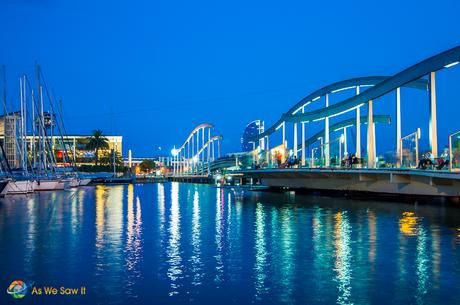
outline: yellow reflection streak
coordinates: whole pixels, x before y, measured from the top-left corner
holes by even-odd
[[[402,213],[402,216],[399,222],[400,226],[400,230],[404,235],[411,236],[416,236],[417,234],[417,217],[416,217],[414,212],[409,212],[407,211]]]
[[[96,246],[98,249],[102,249],[103,245],[103,239],[104,229],[105,217],[104,212],[105,214],[105,208],[104,208],[106,200],[107,195],[105,186],[99,185],[97,185],[95,190],[96,200]]]

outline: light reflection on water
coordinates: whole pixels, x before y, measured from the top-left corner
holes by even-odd
[[[337,298],[337,304],[352,304],[351,297],[351,259],[350,240],[351,230],[347,213],[345,212],[337,212],[335,216],[335,228],[334,232],[335,238],[335,266],[336,276],[335,280],[338,284],[338,288],[339,292]]]
[[[171,212],[170,210],[169,241],[167,251],[167,261],[169,265],[168,272],[167,274],[170,280],[170,287],[169,296],[175,295],[179,293],[180,285],[179,280],[183,273],[182,266],[182,259],[180,247],[181,240],[180,225],[179,191],[179,186],[177,182],[173,182],[171,188]]]
[[[385,304],[390,300],[392,304],[460,304],[460,252],[459,246],[460,210],[454,207],[418,206],[407,204],[308,196],[250,192],[239,189],[225,189],[202,185],[171,183],[138,185],[87,187],[65,192],[43,193],[31,196],[17,196],[0,199],[0,245],[1,253],[0,269],[6,277],[2,283],[7,286],[10,279],[23,279],[46,285],[86,285],[93,293],[77,300],[86,303],[123,304],[129,302],[141,304],[189,304],[334,304]],[[63,303],[57,298],[52,302]]]
[[[265,284],[267,275],[267,255],[265,235],[265,215],[264,210],[262,205],[259,201],[256,206],[255,233],[255,264],[254,268],[255,276],[255,287],[256,293],[255,297],[260,300],[262,295],[268,292]]]
[[[200,203],[199,198],[200,196],[198,190],[194,190],[193,199],[192,229],[192,241],[193,253],[190,259],[190,262],[193,275],[192,285],[196,286],[201,285],[202,272],[201,249],[201,230],[200,221],[201,223],[200,214]]]

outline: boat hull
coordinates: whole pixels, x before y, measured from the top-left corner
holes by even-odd
[[[49,180],[39,180],[35,181],[34,186],[35,191],[44,191],[59,190],[63,190],[65,187],[64,183],[60,180],[56,180],[53,179]]]
[[[17,180],[19,181],[10,180],[3,190],[1,194],[4,195],[22,194],[33,193],[34,191],[34,184],[32,181],[28,180]]]
[[[85,186],[89,184],[90,183],[92,179],[90,178],[81,178],[79,181],[79,185],[81,186]]]

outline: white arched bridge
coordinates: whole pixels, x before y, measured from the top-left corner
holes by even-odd
[[[376,168],[376,143],[375,130],[376,116],[373,109],[374,103],[377,99],[393,92],[397,93],[394,105],[396,109],[395,128],[396,137],[395,146],[397,151],[395,155],[399,156],[404,152],[401,143],[404,138],[401,132],[401,88],[405,87],[423,90],[429,92],[427,104],[430,114],[430,118],[428,123],[430,151],[434,158],[439,158],[436,107],[437,103],[436,96],[436,74],[439,70],[452,67],[460,61],[460,47],[456,47],[418,63],[390,77],[380,76],[354,78],[332,84],[315,91],[298,102],[285,113],[281,117],[277,122],[263,132],[249,139],[254,143],[254,151],[264,151],[270,154],[271,146],[280,148],[284,157],[288,156],[290,147],[294,156],[299,157],[301,166],[312,165],[306,148],[311,141],[306,139],[309,125],[320,121],[324,122],[324,130],[321,139],[324,158],[323,167],[331,166],[330,148],[333,140],[330,139],[331,127],[329,122],[330,118],[353,112],[355,117],[354,122],[347,120],[350,124],[341,127],[346,132],[347,127],[354,126],[355,132],[355,148],[348,150],[349,146],[343,151],[349,153],[353,150],[356,158],[363,158],[365,162],[363,166],[367,168]],[[350,90],[355,92],[354,96],[333,104],[329,103],[335,93]],[[366,151],[365,155],[361,157],[361,132],[363,123],[367,125],[366,131],[367,135]],[[292,147],[287,146],[286,124],[293,124]],[[282,137],[281,143],[271,144],[270,137],[280,129]],[[367,108],[366,122],[361,121],[361,108]],[[311,111],[312,106],[322,101],[325,106]],[[342,146],[344,141],[348,137],[342,137]],[[300,144],[299,141],[299,126],[300,128]],[[266,166],[271,165],[268,160]],[[452,148],[449,152],[452,156]]]
[[[248,139],[253,144],[252,159],[252,169],[243,168],[235,175],[260,179],[267,186],[336,190],[374,192],[404,194],[460,196],[460,175],[456,173],[460,156],[460,133],[454,129],[448,137],[448,149],[439,152],[437,120],[436,74],[441,70],[453,67],[460,62],[460,45],[422,61],[392,76],[376,76],[355,78],[337,82],[314,91],[294,105],[271,126],[263,132]],[[418,143],[420,136],[420,128],[407,135],[401,134],[401,90],[405,87],[428,92],[426,104],[429,111],[429,120],[425,123],[428,128],[429,144],[428,153],[424,158],[420,157]],[[380,99],[389,94],[396,95],[385,109],[394,109],[395,143],[394,162],[380,162],[376,152],[377,140],[375,132],[376,123],[391,124],[390,115],[374,113],[374,103],[379,102],[386,102],[390,99]],[[330,125],[330,118],[348,115],[347,119],[335,124]],[[347,143],[347,130],[353,133],[354,147]],[[365,150],[361,149],[361,133],[367,134]],[[320,132],[308,132],[311,126],[316,127],[321,123],[323,127]],[[344,98],[338,92],[353,91],[353,96]],[[288,135],[286,131],[288,124],[292,124],[292,134]],[[340,131],[340,137],[331,138],[331,134]],[[421,163],[424,170],[417,169]],[[360,115],[365,111],[366,116]]]
[[[174,147],[171,152],[173,157],[172,163],[174,176],[208,176],[210,173],[211,163],[220,157],[220,142],[222,138],[220,135],[212,136],[213,125],[209,123],[202,123],[195,127],[189,134],[183,143],[178,148]]]

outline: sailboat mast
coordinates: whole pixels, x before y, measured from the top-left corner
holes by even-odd
[[[45,140],[46,131],[45,130],[44,114],[43,95],[43,88],[44,87],[40,86],[40,118],[41,124],[40,128],[41,134],[41,158],[42,160],[45,173],[47,173],[48,168],[47,164]]]
[[[20,127],[19,134],[18,138],[20,139],[20,147],[21,167],[24,172],[25,161],[24,163],[24,112],[24,90],[23,85],[24,87],[22,75],[20,78]]]
[[[35,101],[34,92],[33,89],[31,94],[32,96],[32,147],[31,147],[33,159],[33,167],[36,167],[36,161],[37,163],[36,156],[36,128],[35,113],[35,108],[34,110]]]
[[[42,150],[43,138],[42,129],[41,124],[42,126],[41,118],[40,113],[41,115],[41,96],[42,96],[41,92],[40,71],[40,67],[37,63],[36,66],[36,80],[37,92],[38,106],[37,113],[38,119],[40,122],[38,126],[38,142],[39,140],[38,147],[38,161],[39,175],[42,176],[43,172],[42,168],[43,162],[43,157],[42,153],[43,149]]]
[[[28,162],[27,141],[27,101],[26,80],[26,75],[23,75],[23,88],[24,92],[23,99],[24,107],[23,126],[23,140],[24,144],[23,146],[24,152],[23,150],[24,160],[24,164],[25,174],[28,175]]]

